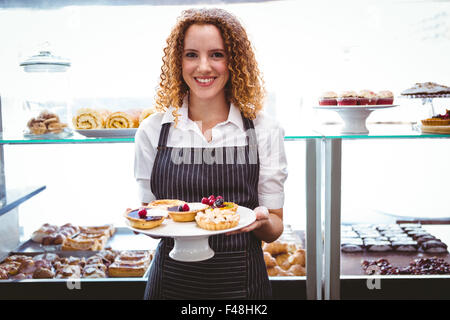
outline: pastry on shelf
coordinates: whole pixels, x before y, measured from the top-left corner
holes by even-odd
[[[132,228],[141,229],[151,229],[157,227],[161,225],[165,219],[167,215],[167,210],[160,209],[156,208],[144,208],[132,210],[125,213],[125,217],[129,223]]]
[[[330,106],[337,105],[337,94],[333,91],[327,91],[323,93],[322,94],[319,98],[319,105],[324,106]]]
[[[141,114],[142,110],[138,109],[134,109],[130,110],[113,112],[108,115],[105,120],[105,128],[111,129],[124,128],[139,128],[139,118]]]
[[[337,101],[338,105],[342,106],[346,106],[357,105],[358,97],[357,93],[354,91],[342,91],[338,96]]]
[[[377,101],[377,105],[392,105],[394,100],[394,97],[392,92],[388,90],[382,90],[377,93],[378,100]]]
[[[240,217],[241,216],[234,211],[230,210],[223,210],[219,208],[212,209],[208,209],[203,212],[198,212],[195,218],[195,220],[200,228],[213,231],[229,229],[235,227],[239,224]]]
[[[430,118],[422,120],[421,121],[424,126],[443,126],[450,125],[450,110],[446,110],[446,113],[444,114],[439,114]]]
[[[105,109],[79,108],[76,113],[72,120],[75,129],[84,129],[82,130],[91,129],[100,129],[105,128],[106,118],[111,112]]]
[[[375,105],[377,104],[378,96],[373,91],[367,90],[365,89],[358,92],[357,96],[358,98],[357,105]]]
[[[87,251],[93,251],[102,250],[103,248],[102,242],[97,239],[84,239],[70,238],[66,238],[62,244],[61,249],[64,251],[72,251],[76,250]]]
[[[55,133],[53,134],[61,133],[68,125],[65,123],[60,122],[60,119],[58,115],[47,110],[43,110],[36,118],[32,118],[28,121],[27,126],[31,133],[35,135],[40,135],[48,133]]]
[[[288,253],[288,244],[287,242],[283,242],[279,240],[269,243],[264,243],[263,247],[263,251],[265,251],[269,253],[273,256],[275,256],[281,254]]]
[[[115,227],[111,224],[106,224],[108,225],[98,226],[81,226],[80,228],[80,232],[87,234],[94,234],[103,233],[108,236],[110,237],[114,235],[115,231]]]
[[[269,268],[273,267],[277,265],[277,261],[276,260],[270,253],[266,252],[264,252],[264,259],[266,267]]]
[[[167,208],[169,216],[170,216],[173,221],[180,222],[187,222],[194,221],[196,216],[198,212],[204,212],[208,207],[209,206],[201,203],[185,203],[184,205],[169,207]]]

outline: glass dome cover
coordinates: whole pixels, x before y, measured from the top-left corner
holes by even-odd
[[[64,58],[52,55],[50,51],[39,51],[41,52],[37,55],[32,56],[20,63],[20,66],[23,67],[25,72],[65,72],[71,65],[70,61]]]

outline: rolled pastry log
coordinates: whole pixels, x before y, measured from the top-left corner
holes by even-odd
[[[76,115],[72,118],[73,124],[75,129],[100,129],[105,127],[105,122],[107,117],[110,113],[110,111],[102,109],[82,108],[78,110]]]
[[[106,119],[105,128],[137,128],[139,125],[139,118],[142,110],[129,110],[125,111],[120,111],[111,113]]]
[[[140,115],[139,122],[139,124],[145,119],[152,114],[156,112],[157,111],[153,108],[147,108],[149,109],[144,109]]]

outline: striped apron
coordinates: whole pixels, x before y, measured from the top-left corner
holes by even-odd
[[[172,238],[162,238],[158,246],[151,267],[145,293],[145,299],[271,299],[271,288],[264,261],[261,243],[251,232],[227,236],[223,234],[209,237],[209,243],[215,254],[211,259],[197,262],[182,262],[171,259],[168,254],[173,249],[174,242]],[[151,176],[151,189],[157,199],[179,199],[189,202],[199,202],[204,197],[222,195],[224,199],[252,209],[258,207],[259,162],[255,130],[252,121],[242,116],[247,136],[247,145],[241,147],[199,148],[178,148],[166,147],[171,123],[163,124],[160,133],[158,148]]]

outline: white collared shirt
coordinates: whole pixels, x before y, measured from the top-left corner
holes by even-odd
[[[284,146],[284,130],[272,119],[260,112],[253,121],[257,139],[260,164],[258,191],[259,204],[270,209],[278,209],[283,207],[284,201],[284,183],[287,177],[287,163]],[[168,136],[167,147],[180,147],[209,148],[239,146],[247,145],[246,134],[240,111],[237,107],[231,104],[228,119],[212,128],[212,140],[208,142],[197,123],[189,119],[186,100],[179,110],[179,121],[177,127],[172,126]],[[135,136],[135,156],[134,173],[137,181],[140,201],[146,203],[156,199],[151,190],[150,181],[153,166],[156,155],[160,132],[162,124],[170,122],[174,123],[172,112],[175,108],[170,108],[164,113],[154,113],[142,122]]]

